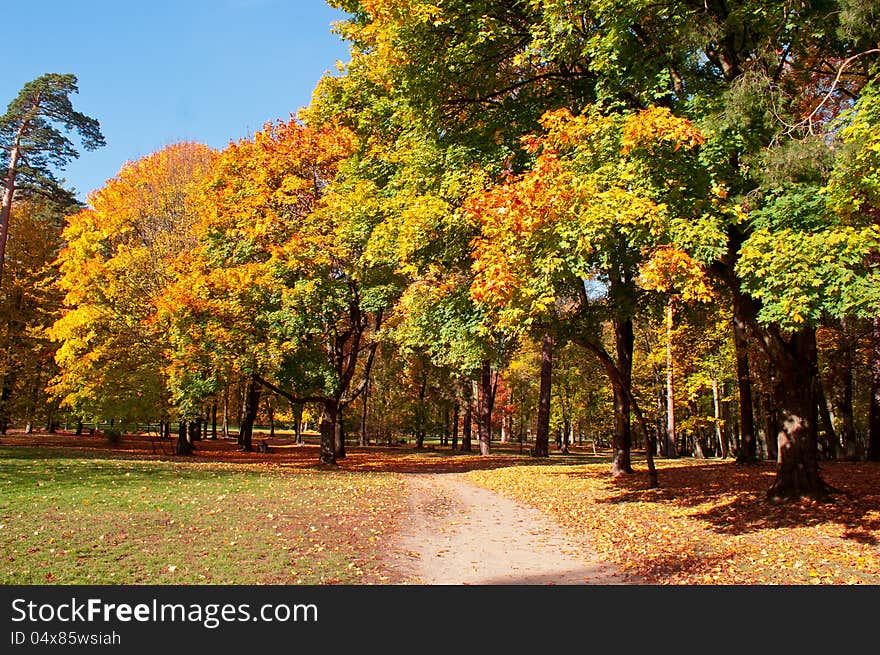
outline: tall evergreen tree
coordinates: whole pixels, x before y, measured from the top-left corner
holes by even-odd
[[[75,131],[80,135],[82,147],[90,151],[106,144],[98,121],[74,110],[69,96],[78,92],[77,79],[73,74],[59,74],[49,73],[27,83],[8,106],[7,111],[0,119],[0,161],[6,171],[3,184],[2,206],[0,210],[0,281],[2,277],[10,215],[14,194],[19,187],[33,192],[54,197],[62,193],[61,182],[56,178],[53,168],[62,168],[80,155],[66,134]]]

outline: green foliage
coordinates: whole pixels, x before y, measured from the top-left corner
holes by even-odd
[[[880,269],[869,264],[869,255],[880,247],[880,231],[876,228],[831,227],[817,230],[803,229],[799,227],[758,228],[741,248],[737,270],[747,291],[763,303],[758,317],[765,323],[774,323],[785,329],[795,329],[804,325],[817,326],[825,316],[837,318],[848,316],[871,317],[880,312]]]
[[[177,258],[194,246],[197,212],[193,196],[194,188],[207,169],[213,151],[201,144],[178,143],[123,167],[118,176],[90,196],[90,207],[68,217],[64,235],[66,245],[57,258],[60,269],[59,287],[64,293],[64,310],[51,327],[51,337],[59,343],[55,358],[59,371],[51,382],[51,391],[67,407],[82,415],[149,420],[168,412],[169,399],[167,385],[168,342],[164,326],[158,319],[158,303],[167,286],[178,277]]]
[[[24,158],[17,168],[18,186],[33,190],[54,193],[59,183],[53,171],[53,167],[62,167],[79,156],[73,143],[62,131],[79,133],[83,148],[90,150],[103,146],[105,142],[97,120],[74,110],[70,98],[71,94],[78,93],[77,78],[71,74],[45,74],[25,84],[15,99],[9,105],[5,114],[0,117],[0,162],[5,170],[8,166],[10,153],[17,140]]]

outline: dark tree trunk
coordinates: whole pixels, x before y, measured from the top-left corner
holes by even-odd
[[[337,403],[335,411],[334,436],[334,447],[335,459],[342,459],[346,457],[344,424],[343,419],[343,407]]]
[[[767,494],[772,500],[786,500],[804,497],[820,498],[828,494],[829,488],[822,480],[819,472],[817,450],[816,355],[815,331],[811,328],[804,328],[794,334],[785,342],[778,340],[771,348],[777,376],[774,393],[778,409],[779,432],[777,438],[777,477]]]
[[[746,325],[743,314],[746,310],[745,302],[740,293],[734,291],[734,315],[732,323],[733,328],[740,413],[740,441],[737,462],[748,464],[757,462],[757,448],[751,380],[748,351],[748,343]]]
[[[338,406],[332,402],[325,402],[320,425],[320,445],[319,462],[323,465],[336,465],[336,449],[335,447]]]
[[[178,424],[178,437],[176,445],[176,455],[190,455],[193,451],[192,444],[189,438],[187,422],[182,419],[179,419]]]
[[[271,398],[268,395],[266,401],[266,406],[269,423],[269,430],[270,428],[269,438],[274,439],[275,435],[274,408]]]
[[[451,449],[455,452],[458,448],[459,425],[460,405],[457,396],[454,403],[453,411],[452,428]]]
[[[416,449],[422,449],[424,446],[424,442],[426,435],[425,425],[426,419],[426,410],[425,401],[428,378],[427,371],[422,371],[419,387],[418,400],[415,411],[415,435]]]
[[[0,434],[5,435],[7,434],[9,424],[11,419],[8,407],[13,391],[13,374],[10,373],[4,376],[1,389],[0,387]]]
[[[843,457],[848,460],[854,460],[856,456],[856,441],[853,399],[853,371],[852,352],[848,347],[846,363],[841,382],[840,396],[837,407],[841,417],[841,443],[843,450]]]
[[[211,439],[216,440],[218,435],[217,430],[217,412],[218,408],[216,398],[212,404],[211,415]]]
[[[552,363],[553,341],[551,334],[546,333],[542,339],[539,398],[538,413],[536,431],[535,446],[531,453],[535,457],[549,457],[549,438],[550,412],[552,385]]]
[[[692,454],[695,459],[704,459],[706,458],[704,446],[705,440],[703,433],[702,428],[695,426],[692,431],[693,437],[693,447]],[[692,419],[696,419],[699,411],[695,400],[688,400],[688,409]]]
[[[194,447],[194,443],[200,439],[201,435],[201,418],[188,422],[189,439],[191,443]]]
[[[465,412],[462,429],[462,452],[471,452],[472,448],[472,429],[473,407],[473,395],[471,382],[468,380],[465,385]]]
[[[294,428],[295,436],[295,444],[304,444],[302,432],[302,418],[304,407],[303,403],[295,403],[293,407]]]
[[[259,401],[261,393],[261,387],[255,376],[251,376],[248,380],[244,395],[244,400],[242,408],[242,417],[239,436],[239,443],[244,451],[249,452],[253,451],[252,439],[253,435],[253,429],[259,405]]]
[[[368,406],[368,397],[370,386],[370,379],[367,377],[362,395],[362,401],[360,423],[359,445],[363,447],[369,445],[369,440],[367,430]]]
[[[229,388],[228,383],[224,385],[223,402],[222,412],[221,435],[224,440],[225,439],[229,438]]]
[[[836,433],[830,411],[827,397],[824,390],[824,386],[818,373],[814,377],[814,385],[815,401],[817,405],[818,413],[821,423],[824,428],[824,434],[821,439],[822,450],[823,454],[826,459],[836,459],[837,457],[840,443]]]
[[[83,422],[81,418],[78,418],[76,423],[75,436],[82,436],[83,432]]]
[[[871,337],[870,362],[871,379],[868,430],[868,443],[867,456],[870,461],[880,461],[880,316],[873,318]]]
[[[766,456],[768,460],[776,460],[778,455],[777,450],[777,435],[779,431],[777,420],[777,412],[772,394],[768,390],[761,393],[761,410]]]
[[[561,444],[560,449],[562,453],[567,454],[569,453],[569,445],[571,438],[572,424],[570,416],[566,416],[564,419],[564,424],[561,436]]]
[[[632,365],[632,358],[634,343],[634,334],[632,321],[628,319],[614,322],[617,365],[620,381],[612,381],[614,397],[614,432],[612,445],[613,451],[613,459],[611,469],[612,476],[634,472],[631,465],[631,447],[632,439],[631,434],[629,389],[631,389]]]
[[[492,377],[491,362],[488,360],[483,360],[481,368],[481,375],[479,401],[479,446],[481,455],[489,455],[491,451],[491,423],[494,400],[494,390],[492,382]]]

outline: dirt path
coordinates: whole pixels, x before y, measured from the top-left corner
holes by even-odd
[[[597,557],[586,542],[577,543],[565,537],[560,529],[539,511],[467,482],[461,474],[411,474],[406,476],[411,490],[409,512],[397,547],[398,567],[402,573],[416,584],[437,585],[489,585],[496,584],[529,585],[631,584],[633,579]]]

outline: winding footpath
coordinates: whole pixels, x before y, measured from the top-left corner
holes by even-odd
[[[579,544],[566,537],[560,528],[539,511],[484,488],[471,484],[460,473],[407,474],[410,491],[409,512],[396,545],[397,569],[414,584],[431,585],[615,585],[638,583],[635,579],[610,564],[599,559],[586,540]]]

